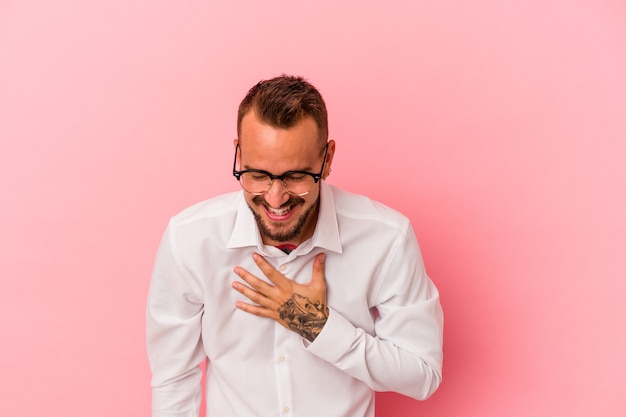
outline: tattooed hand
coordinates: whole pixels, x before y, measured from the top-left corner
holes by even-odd
[[[239,302],[235,305],[242,310],[261,317],[271,318],[287,328],[292,330],[310,341],[314,340],[322,329],[328,317],[328,309],[326,303],[326,284],[324,270],[325,254],[318,254],[314,261],[312,279],[308,284],[299,284],[283,275],[269,264],[264,258],[257,254],[253,254],[253,259],[264,274],[274,285],[269,284],[239,266],[233,270],[250,286],[237,282],[232,283],[233,288],[238,291],[257,305],[253,305],[243,302]]]

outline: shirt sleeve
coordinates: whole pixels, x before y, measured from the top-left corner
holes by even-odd
[[[426,274],[419,248],[412,228],[408,225],[406,232],[391,249],[388,266],[377,292],[377,305],[378,315],[375,325],[375,335],[371,335],[356,327],[345,317],[330,307],[329,317],[322,331],[307,348],[312,353],[365,383],[376,391],[394,391],[419,400],[427,399],[439,387],[442,377],[443,314],[437,289]]]
[[[201,320],[203,312],[203,305],[198,290],[193,288],[188,274],[177,257],[174,238],[169,227],[161,242],[156,259],[148,296],[147,309],[147,348],[152,374],[152,417],[198,417],[201,401],[201,380],[202,372],[199,365],[206,357],[201,344]]]

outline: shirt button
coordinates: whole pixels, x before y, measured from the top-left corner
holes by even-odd
[[[285,406],[283,409],[284,414],[285,413],[289,413],[290,409],[290,407],[289,406]]]
[[[279,362],[284,362],[286,359],[287,358],[283,355],[282,355],[278,358]]]
[[[286,265],[283,264],[283,266],[282,264],[279,268],[281,272],[283,272],[287,269]]]

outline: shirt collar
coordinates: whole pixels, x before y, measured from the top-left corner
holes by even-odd
[[[227,248],[238,248],[250,246],[260,246],[261,242],[260,235],[253,215],[243,195],[244,191],[241,189],[240,196],[240,200],[232,233],[227,244]]]
[[[299,249],[303,249],[309,252],[313,247],[318,247],[339,253],[342,252],[334,198],[331,186],[322,181],[320,183],[320,207],[317,224],[313,235],[310,239],[302,244],[295,252],[302,253]],[[232,233],[227,244],[227,248],[256,247],[261,248],[263,245],[257,225],[253,215],[243,195],[242,189],[240,201]]]

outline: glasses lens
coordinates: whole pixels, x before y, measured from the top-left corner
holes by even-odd
[[[292,194],[297,195],[303,195],[309,192],[312,188],[315,182],[312,176],[305,174],[296,173],[287,175],[283,179],[283,185],[286,191]]]
[[[261,173],[251,172],[245,172],[240,177],[240,182],[243,189],[251,193],[256,194],[261,194],[267,191],[271,186],[271,180],[269,176],[265,174]]]
[[[241,186],[244,190],[253,194],[262,194],[266,192],[271,188],[272,182],[271,178],[266,174],[254,172],[246,172],[241,174],[240,179]],[[284,188],[288,193],[296,195],[306,195],[313,187],[315,182],[312,176],[304,174],[293,173],[283,177],[282,184]]]

